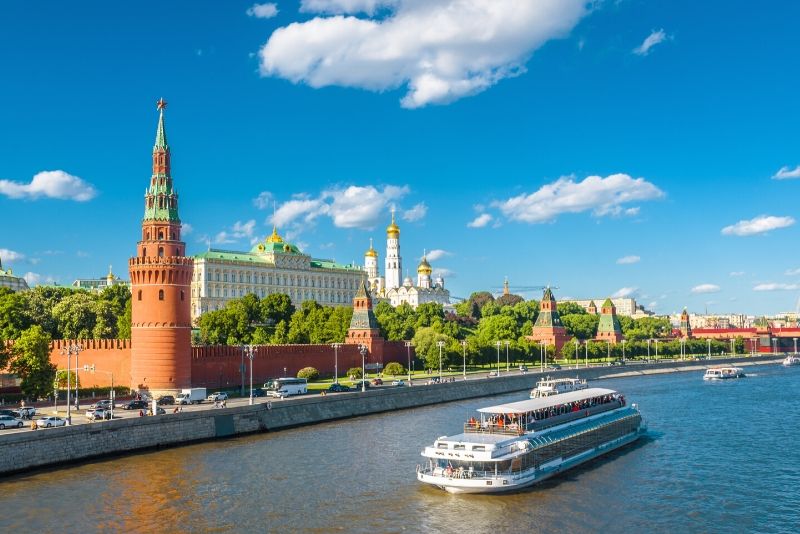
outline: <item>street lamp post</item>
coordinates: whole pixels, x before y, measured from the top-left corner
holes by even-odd
[[[244,397],[245,377],[245,369],[244,358],[246,350],[246,345],[241,345],[241,352],[240,375],[241,380],[240,393],[240,397]]]
[[[442,374],[442,349],[445,344],[445,342],[441,340],[436,342],[439,349],[439,378],[441,382]]]
[[[83,370],[93,373],[97,372],[106,373],[110,375],[110,380],[111,388],[109,396],[110,404],[110,414],[112,421],[114,417],[114,412],[113,414],[115,396],[114,385],[113,372],[109,371],[97,370],[95,364],[90,365],[85,365]]]
[[[708,358],[711,359],[711,341],[710,337],[707,341],[708,347]]]
[[[776,354],[777,354],[777,338],[773,338],[772,340],[773,348],[773,353]],[[77,379],[76,377],[76,381],[77,383]]]
[[[587,368],[589,367],[588,360],[588,338],[585,343],[585,367]]]
[[[735,341],[732,337],[731,339],[731,356],[734,357],[735,357]]]
[[[255,352],[254,351],[255,347],[251,344],[245,346],[245,350],[249,359],[250,383],[249,381],[250,390],[249,401],[249,405],[254,405],[253,386],[253,361]]]
[[[408,377],[409,387],[412,383],[412,378],[411,373],[412,371],[411,366],[410,349],[413,344],[411,341],[405,341],[404,344],[407,349],[408,367],[407,366]]]
[[[625,345],[626,341],[624,338],[622,341],[622,359],[623,365],[625,362],[625,357],[626,359],[625,352]]]
[[[797,354],[797,337],[793,338],[794,344],[794,353]]]
[[[655,352],[655,359],[657,363],[658,357],[658,339],[656,339],[654,340]]]
[[[497,353],[497,375],[499,378],[500,372],[500,349],[501,343],[498,339],[495,344],[496,345]]]
[[[611,345],[610,340],[606,340],[607,342],[607,359],[610,360],[610,347]]]
[[[507,364],[507,375],[510,371],[509,356],[509,349],[510,341],[506,340],[504,343],[505,343],[506,350]]]
[[[466,353],[467,341],[465,340],[461,340],[461,344],[463,349],[463,377],[466,382]]]
[[[362,344],[359,349],[362,359],[362,370],[361,387],[361,391],[364,392],[366,388],[365,383],[365,359],[367,352],[367,347]]]
[[[578,365],[579,353],[578,355],[579,342],[576,338],[574,341],[575,345],[575,361],[576,359],[575,366],[577,370],[579,363]]]
[[[335,355],[335,376],[334,380],[337,385],[338,383],[338,349],[342,344],[337,342],[336,343],[332,343],[331,345],[334,349]]]
[[[61,350],[62,355],[66,354],[68,356],[67,369],[67,397],[66,401],[67,407],[67,424],[71,426],[71,404],[70,400],[71,384],[71,355],[76,354],[76,368],[77,366],[77,356],[84,348],[78,344],[70,344]],[[78,382],[77,377],[77,369],[76,372],[76,398],[77,396],[77,386]]]
[[[647,361],[649,364],[650,360],[650,345],[652,340],[648,338],[647,343]]]

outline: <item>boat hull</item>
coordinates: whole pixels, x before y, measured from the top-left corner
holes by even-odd
[[[582,453],[557,462],[552,461],[538,469],[533,469],[528,472],[512,475],[499,475],[494,478],[467,479],[451,478],[426,474],[422,472],[417,472],[417,478],[421,482],[433,485],[450,493],[463,494],[499,493],[517,490],[534,485],[560,473],[634,442],[645,433],[646,428],[642,426],[636,431],[610,441]]]

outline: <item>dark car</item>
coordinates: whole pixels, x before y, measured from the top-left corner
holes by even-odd
[[[261,388],[257,388],[253,390],[253,397],[264,397],[266,396],[266,392]]]
[[[621,360],[615,360],[611,362],[613,366],[623,366],[625,365],[625,361]]]
[[[336,392],[348,392],[353,390],[350,387],[340,384],[335,383],[330,385],[327,391],[335,393]]]
[[[364,387],[364,389],[369,389],[371,386],[369,380],[365,379],[361,380],[358,380],[354,382],[352,386],[352,390],[359,391],[362,389],[362,383]]]
[[[125,410],[146,409],[148,406],[146,401],[140,400],[132,400],[127,403],[122,405],[121,408]]]
[[[160,405],[173,405],[175,404],[175,400],[174,396],[170,395],[162,395],[164,396],[160,396],[157,400],[157,404]]]
[[[18,412],[10,410],[5,409],[1,409],[3,410],[0,410],[0,415],[5,415],[13,417],[18,417]]]
[[[558,364],[551,364],[546,367],[550,370],[561,370],[561,366]]]
[[[375,378],[371,380],[372,385],[383,385],[383,382],[381,378]]]

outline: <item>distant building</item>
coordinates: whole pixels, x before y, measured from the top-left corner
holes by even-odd
[[[653,312],[645,309],[644,305],[639,305],[634,298],[627,298],[611,298],[612,303],[616,310],[617,315],[631,317],[635,319],[643,317],[654,316]],[[586,299],[584,300],[565,300],[561,302],[571,302],[581,306],[589,313],[597,314],[597,308],[594,301],[600,301],[605,299]]]
[[[194,269],[191,287],[192,319],[196,320],[204,312],[220,309],[230,300],[252,294],[262,298],[275,293],[287,294],[297,308],[304,300],[313,300],[323,305],[336,306],[350,306],[362,280],[366,279],[366,274],[361,266],[339,264],[327,259],[317,259],[305,254],[278,234],[277,228],[273,228],[273,233],[262,242],[256,244],[249,252],[212,249],[194,256]]]
[[[117,285],[121,285],[126,287],[130,287],[130,282],[121,279],[113,274],[111,267],[109,265],[109,272],[105,277],[93,279],[77,279],[72,283],[72,287],[79,289],[83,289],[91,291],[101,291],[107,287],[111,287]]]
[[[7,287],[14,291],[21,291],[28,290],[29,286],[24,278],[14,275],[11,268],[4,269],[2,263],[2,258],[0,258],[0,287]]]

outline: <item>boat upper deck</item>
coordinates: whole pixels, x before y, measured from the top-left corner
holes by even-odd
[[[603,396],[617,394],[614,390],[602,388],[588,388],[577,391],[569,392],[553,396],[539,398],[492,406],[478,409],[478,412],[486,414],[522,414],[542,410],[556,406],[585,400]]]

